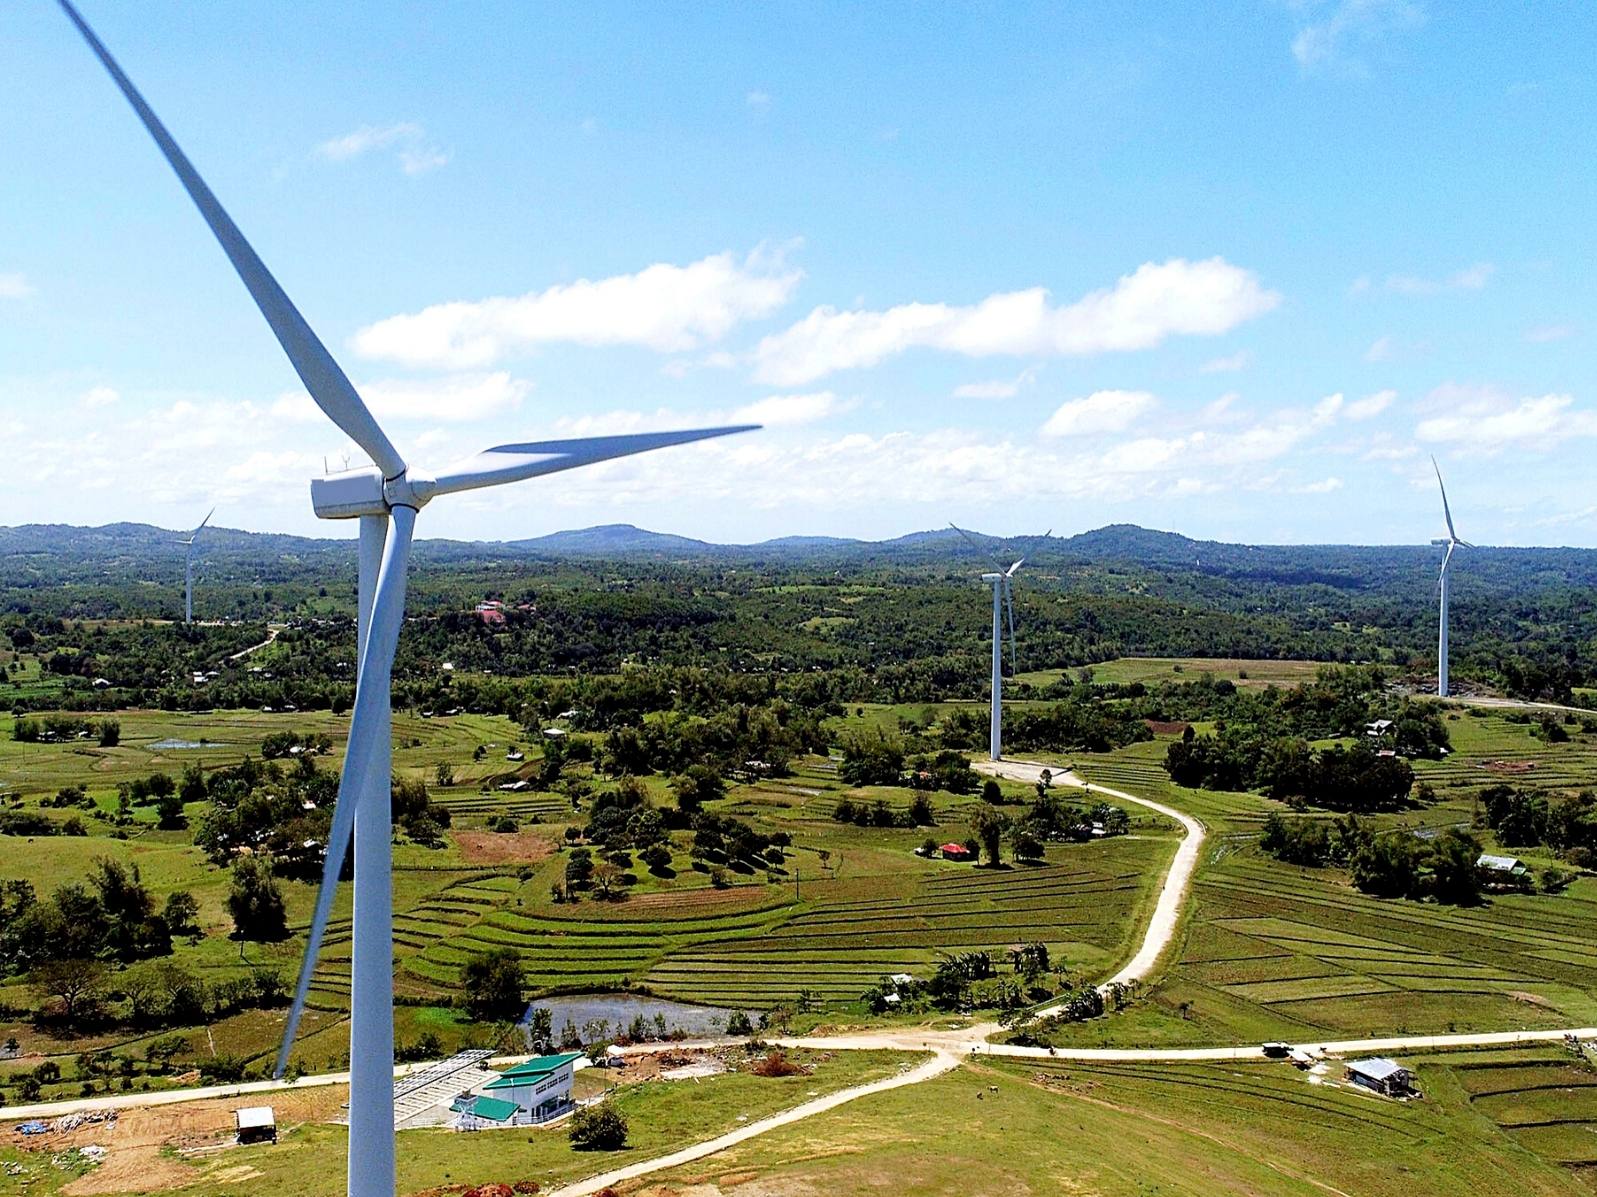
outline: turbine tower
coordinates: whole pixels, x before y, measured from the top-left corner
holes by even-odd
[[[1013,577],[1026,559],[1024,555],[1005,569],[995,558],[996,572],[983,573],[980,581],[993,587],[993,624],[990,723],[990,760],[1001,760],[1002,732],[1002,708],[1003,616],[1007,610],[1011,674],[1016,673],[1015,642],[1015,627],[1012,598]],[[964,530],[951,523],[951,527],[978,551],[987,552]]]
[[[176,143],[69,0],[58,2],[137,113],[213,232],[317,405],[375,464],[311,480],[312,507],[320,518],[360,520],[357,688],[346,753],[316,908],[276,1070],[282,1076],[303,1010],[347,849],[353,837],[355,886],[352,953],[351,1076],[348,1192],[356,1197],[393,1197],[396,1188],[393,1095],[393,1013],[390,779],[392,742],[389,679],[404,612],[407,567],[417,513],[438,495],[507,483],[674,445],[750,430],[752,425],[494,446],[431,477],[410,468],[368,410],[347,377],[265,267]]]
[[[1433,546],[1447,546],[1439,576],[1439,628],[1438,651],[1438,696],[1444,698],[1449,696],[1448,660],[1449,566],[1456,547],[1475,547],[1457,537],[1452,520],[1442,477],[1434,457],[1432,457],[1433,468],[1436,472],[1443,505],[1448,534],[1446,538],[1437,538],[1430,541]]]
[[[192,582],[193,546],[198,535],[208,523],[215,509],[213,508],[198,527],[193,530],[186,539],[179,539],[177,543],[185,547],[185,625],[192,624],[193,619],[192,602]]]

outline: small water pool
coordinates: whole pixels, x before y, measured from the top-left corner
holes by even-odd
[[[227,747],[226,743],[210,741],[193,741],[174,738],[169,738],[164,740],[150,743],[147,747],[151,750],[168,750],[214,748]]]
[[[663,1018],[667,1034],[677,1030],[692,1038],[725,1034],[731,1010],[685,1004],[669,1000],[630,994],[602,993],[582,995],[568,995],[534,999],[528,1006],[528,1017],[534,1008],[550,1009],[555,1037],[559,1039],[568,1021],[586,1041],[615,1037],[625,1032],[640,1015],[649,1026],[651,1036],[659,1034],[657,1018]],[[757,1015],[751,1013],[749,1018],[757,1023]]]

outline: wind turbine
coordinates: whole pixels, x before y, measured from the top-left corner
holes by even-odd
[[[186,539],[180,539],[176,542],[185,547],[185,624],[192,624],[192,568],[193,546],[198,535],[208,523],[215,509],[213,508],[198,527],[193,530]]]
[[[308,942],[276,1069],[282,1076],[326,929],[344,856],[353,836],[355,889],[352,951],[351,1078],[348,1192],[356,1197],[393,1197],[396,1183],[393,1112],[392,919],[390,784],[392,738],[390,702],[391,668],[403,618],[407,567],[418,510],[436,496],[534,477],[628,455],[752,429],[754,425],[494,446],[431,477],[410,469],[364,404],[342,370],[276,282],[154,113],[69,0],[58,2],[130,103],[204,217],[317,405],[376,464],[311,480],[312,507],[320,518],[360,520],[357,691],[324,869]]]
[[[1013,577],[1027,558],[1023,555],[1006,568],[995,558],[996,572],[981,574],[981,582],[993,586],[993,626],[990,727],[990,760],[1001,760],[1001,742],[1003,613],[1007,610],[1011,674],[1017,673],[1015,650],[1015,628],[1012,599]],[[991,552],[977,543],[971,535],[950,522],[951,527],[974,548],[982,552]],[[1043,538],[1051,534],[1051,528]]]
[[[1438,696],[1444,698],[1449,695],[1448,664],[1448,639],[1449,567],[1452,555],[1457,547],[1476,547],[1457,537],[1453,523],[1440,470],[1433,455],[1432,460],[1438,481],[1448,532],[1447,538],[1437,538],[1430,541],[1433,546],[1447,545],[1439,577],[1439,629],[1438,652]]]

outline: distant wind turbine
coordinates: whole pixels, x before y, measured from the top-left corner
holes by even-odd
[[[1434,457],[1432,457],[1433,467],[1437,475],[1448,533],[1447,538],[1437,538],[1430,541],[1433,546],[1447,546],[1439,577],[1439,629],[1438,652],[1438,696],[1444,698],[1449,695],[1448,658],[1449,576],[1449,565],[1455,549],[1459,547],[1476,547],[1457,537],[1454,527],[1441,474]]]
[[[996,572],[981,574],[981,582],[993,586],[993,621],[990,732],[990,760],[1001,760],[1002,732],[1002,700],[1003,614],[1007,610],[1011,674],[1016,674],[1015,626],[1012,598],[1013,578],[1026,559],[1024,555],[1005,568],[1000,559],[994,558]],[[991,549],[981,545],[966,531],[951,523],[950,527],[981,553],[990,553]],[[1042,539],[1051,535],[1051,528]]]
[[[179,539],[177,543],[185,546],[185,624],[193,624],[192,581],[193,548],[198,535],[208,523],[214,512],[214,507],[198,527],[193,530],[186,539]]]
[[[353,836],[355,889],[353,918],[348,1192],[359,1197],[393,1197],[396,1186],[393,1093],[393,974],[390,786],[392,737],[390,699],[391,669],[404,612],[407,567],[417,512],[435,496],[526,479],[664,447],[750,430],[752,425],[494,446],[431,477],[409,468],[328,351],[299,313],[145,101],[69,0],[58,2],[130,103],[204,217],[317,405],[376,464],[311,480],[312,508],[321,519],[359,518],[357,691],[321,884],[306,951],[276,1068],[277,1077],[284,1072],[322,943],[346,851]]]

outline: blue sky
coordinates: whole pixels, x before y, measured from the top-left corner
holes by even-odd
[[[1215,5],[390,5],[86,0],[83,9],[412,461],[425,469],[504,441],[758,417],[766,432],[432,504],[421,534],[501,539],[611,521],[738,542],[798,533],[885,537],[956,520],[999,533],[1074,532],[1121,520],[1231,540],[1417,542],[1442,531],[1428,457],[1446,471],[1461,536],[1487,543],[1597,545],[1597,448],[1593,9],[1576,3],[1538,5],[1533,23],[1499,5],[1337,0]],[[310,515],[306,479],[353,449],[319,416],[162,158],[55,5],[31,0],[0,11],[0,446],[0,522],[140,520],[190,526],[213,504],[228,527],[345,535]]]

